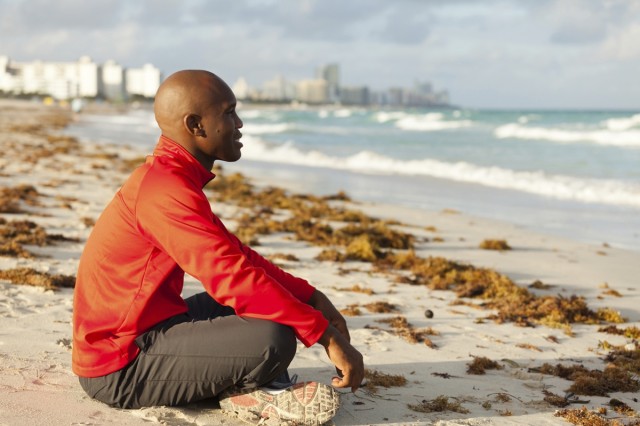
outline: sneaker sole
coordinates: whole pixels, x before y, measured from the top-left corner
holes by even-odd
[[[310,425],[321,425],[332,419],[336,414],[339,407],[339,395],[333,387],[318,382],[301,382],[277,393],[271,393],[258,389],[245,390],[231,396],[220,398],[220,406],[225,412],[230,413],[247,422],[254,424],[281,424]]]

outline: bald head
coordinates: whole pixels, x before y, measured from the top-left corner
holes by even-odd
[[[210,72],[202,70],[183,70],[170,75],[160,86],[155,97],[154,106],[155,117],[163,135],[180,142],[189,132],[185,127],[187,116],[203,116],[210,108],[214,108],[232,93],[230,88],[221,78]]]

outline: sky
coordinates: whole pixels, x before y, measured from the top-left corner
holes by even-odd
[[[166,75],[181,69],[210,69],[231,85],[241,76],[256,88],[279,74],[292,81],[313,78],[319,65],[339,63],[342,85],[365,85],[376,91],[396,86],[410,88],[417,82],[431,82],[435,90],[448,90],[453,104],[471,108],[618,109],[640,110],[640,0],[150,0],[0,0],[0,53],[16,61],[74,61],[86,54],[99,64],[111,58],[127,67],[138,67],[151,62]]]

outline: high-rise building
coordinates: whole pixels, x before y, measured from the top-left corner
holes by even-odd
[[[319,67],[316,72],[316,79],[323,79],[327,82],[327,86],[329,101],[334,102],[339,101],[340,89],[340,68],[338,64],[332,63]]]
[[[296,100],[306,103],[313,104],[322,104],[327,103],[329,99],[328,92],[328,84],[326,80],[322,79],[316,79],[312,80],[305,80],[299,81],[296,85]]]
[[[160,70],[151,64],[146,64],[140,68],[130,68],[125,70],[125,85],[127,93],[132,96],[141,96],[147,98],[152,98],[154,97],[161,82],[162,78]]]
[[[125,82],[125,72],[124,68],[113,60],[108,60],[101,66],[101,92],[105,99],[112,101],[121,101],[126,99]]]

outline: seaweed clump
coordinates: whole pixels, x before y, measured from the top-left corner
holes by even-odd
[[[637,392],[640,388],[640,382],[636,379],[632,373],[621,367],[616,365],[609,365],[603,371],[597,370],[590,370],[581,365],[565,366],[561,364],[553,365],[546,363],[541,366],[542,367],[530,369],[530,371],[557,376],[574,382],[566,391],[581,395],[604,396],[608,396],[610,392]]]
[[[372,393],[376,393],[379,385],[386,388],[395,387],[401,387],[407,385],[407,380],[404,376],[400,375],[395,375],[383,373],[379,371],[375,370],[365,369],[365,377],[367,381],[364,387]]]
[[[21,201],[28,205],[33,206],[39,205],[38,198],[39,194],[35,187],[31,185],[20,185],[13,187],[3,187],[0,191],[0,213],[24,213],[24,210],[20,206],[20,201]]]
[[[35,223],[27,220],[14,221],[10,221],[0,218],[0,255],[5,256],[28,258],[32,258],[34,255],[23,247],[24,244],[42,246],[54,244],[57,241],[77,241],[76,239],[68,238],[58,234],[49,234],[41,227]]]
[[[610,420],[598,413],[589,410],[584,406],[579,409],[566,409],[558,410],[554,415],[557,417],[561,417],[574,425],[583,426],[624,426],[624,424],[617,420]]]
[[[619,328],[615,325],[607,325],[609,326],[602,327],[598,329],[598,332],[602,332],[615,335],[621,335],[633,339],[640,339],[640,328],[635,326],[631,326],[624,328]]]
[[[389,324],[396,335],[400,336],[408,342],[413,344],[418,343],[422,343],[431,348],[435,348],[437,347],[427,335],[436,335],[439,333],[431,328],[423,329],[415,329],[407,320],[404,316],[397,316],[392,318],[379,319],[377,322]]]
[[[503,367],[495,361],[492,360],[486,357],[473,357],[473,360],[467,364],[467,374],[482,375],[486,374],[486,370],[501,370]]]
[[[418,404],[408,404],[408,408],[414,411],[424,413],[442,412],[449,411],[465,414],[469,413],[469,410],[463,407],[458,401],[450,402],[448,397],[441,395],[431,400],[423,400]]]
[[[27,285],[46,288],[55,290],[62,287],[67,288],[74,288],[76,279],[74,276],[59,274],[52,274],[45,272],[40,272],[30,268],[16,268],[14,269],[4,270],[0,271],[0,280],[6,280],[14,284]]]
[[[484,300],[482,307],[496,310],[498,312],[488,317],[499,323],[513,322],[521,326],[531,326],[541,324],[557,328],[568,328],[571,323],[597,324],[603,321],[612,322],[625,322],[619,313],[604,307],[595,312],[588,307],[584,298],[573,295],[568,297],[560,296],[537,296],[526,289],[515,284],[510,278],[491,269],[475,267],[471,265],[453,261],[440,257],[420,258],[412,251],[390,253],[375,264],[379,270],[407,270],[411,275],[401,277],[401,281],[413,285],[424,285],[435,290],[453,290],[458,297],[474,298]]]
[[[491,250],[504,251],[513,249],[509,245],[506,240],[490,239],[485,239],[480,243],[479,248],[486,250]]]

